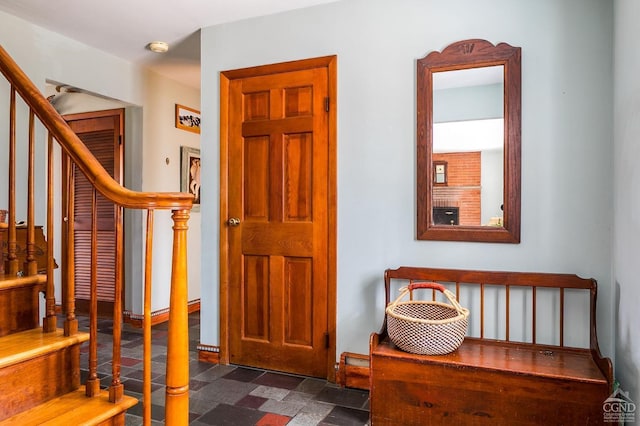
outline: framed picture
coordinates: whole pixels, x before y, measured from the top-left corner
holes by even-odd
[[[181,129],[189,131],[200,134],[200,128],[201,120],[200,111],[184,106],[177,104],[175,106],[175,127]]]
[[[433,161],[433,184],[436,185],[447,186],[447,161]]]
[[[198,149],[185,146],[181,146],[181,192],[193,194],[195,198],[192,211],[200,211],[201,177],[200,171],[201,167],[200,150]]]

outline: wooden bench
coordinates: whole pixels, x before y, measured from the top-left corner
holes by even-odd
[[[603,403],[612,392],[613,376],[611,360],[600,355],[596,332],[596,281],[566,274],[473,271],[408,267],[385,271],[386,307],[396,296],[391,291],[413,282],[429,281],[441,283],[455,294],[461,305],[471,310],[467,335],[458,350],[445,355],[417,355],[401,351],[388,338],[386,324],[386,316],[380,333],[372,333],[370,341],[370,412],[372,425],[440,425],[444,424],[531,425],[590,425],[603,423]],[[415,290],[417,300],[441,300],[434,290]],[[583,340],[585,347],[572,347]]]

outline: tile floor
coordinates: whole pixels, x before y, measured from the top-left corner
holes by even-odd
[[[295,426],[330,425],[347,426],[368,424],[369,410],[368,392],[359,390],[343,388],[323,380],[237,366],[217,365],[198,361],[196,346],[199,341],[199,313],[194,313],[189,316],[190,330],[190,425],[271,426],[289,425]],[[125,324],[122,335],[122,380],[126,393],[142,399],[142,331]],[[152,423],[156,425],[164,424],[164,391],[167,329],[166,324],[160,324],[152,328]],[[111,380],[110,373],[111,345],[112,321],[100,319],[98,329],[98,372],[103,386],[108,386]],[[127,411],[126,425],[142,425],[142,402]],[[86,345],[82,348],[81,366],[87,367],[88,354]],[[89,319],[80,318],[80,327],[86,329]],[[83,382],[86,374],[83,370]]]

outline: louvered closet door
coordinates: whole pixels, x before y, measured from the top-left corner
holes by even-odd
[[[121,182],[121,156],[122,148],[121,141],[123,117],[123,110],[114,110],[68,116],[65,117],[71,127],[105,169],[116,181]],[[74,225],[76,302],[78,311],[88,311],[88,302],[90,298],[91,258],[91,215],[92,187],[77,166],[74,171],[75,177],[74,187],[75,197],[74,210],[75,218]],[[115,276],[116,268],[123,263],[117,260],[116,234],[117,230],[115,205],[97,193],[97,224],[98,228],[97,269],[97,292],[99,307],[99,313],[103,315],[110,314],[114,300]]]

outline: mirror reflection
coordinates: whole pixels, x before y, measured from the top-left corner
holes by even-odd
[[[504,68],[500,65],[433,73],[433,154],[432,161],[434,166],[432,200],[432,223],[438,225],[503,226],[503,211],[504,103]]]

